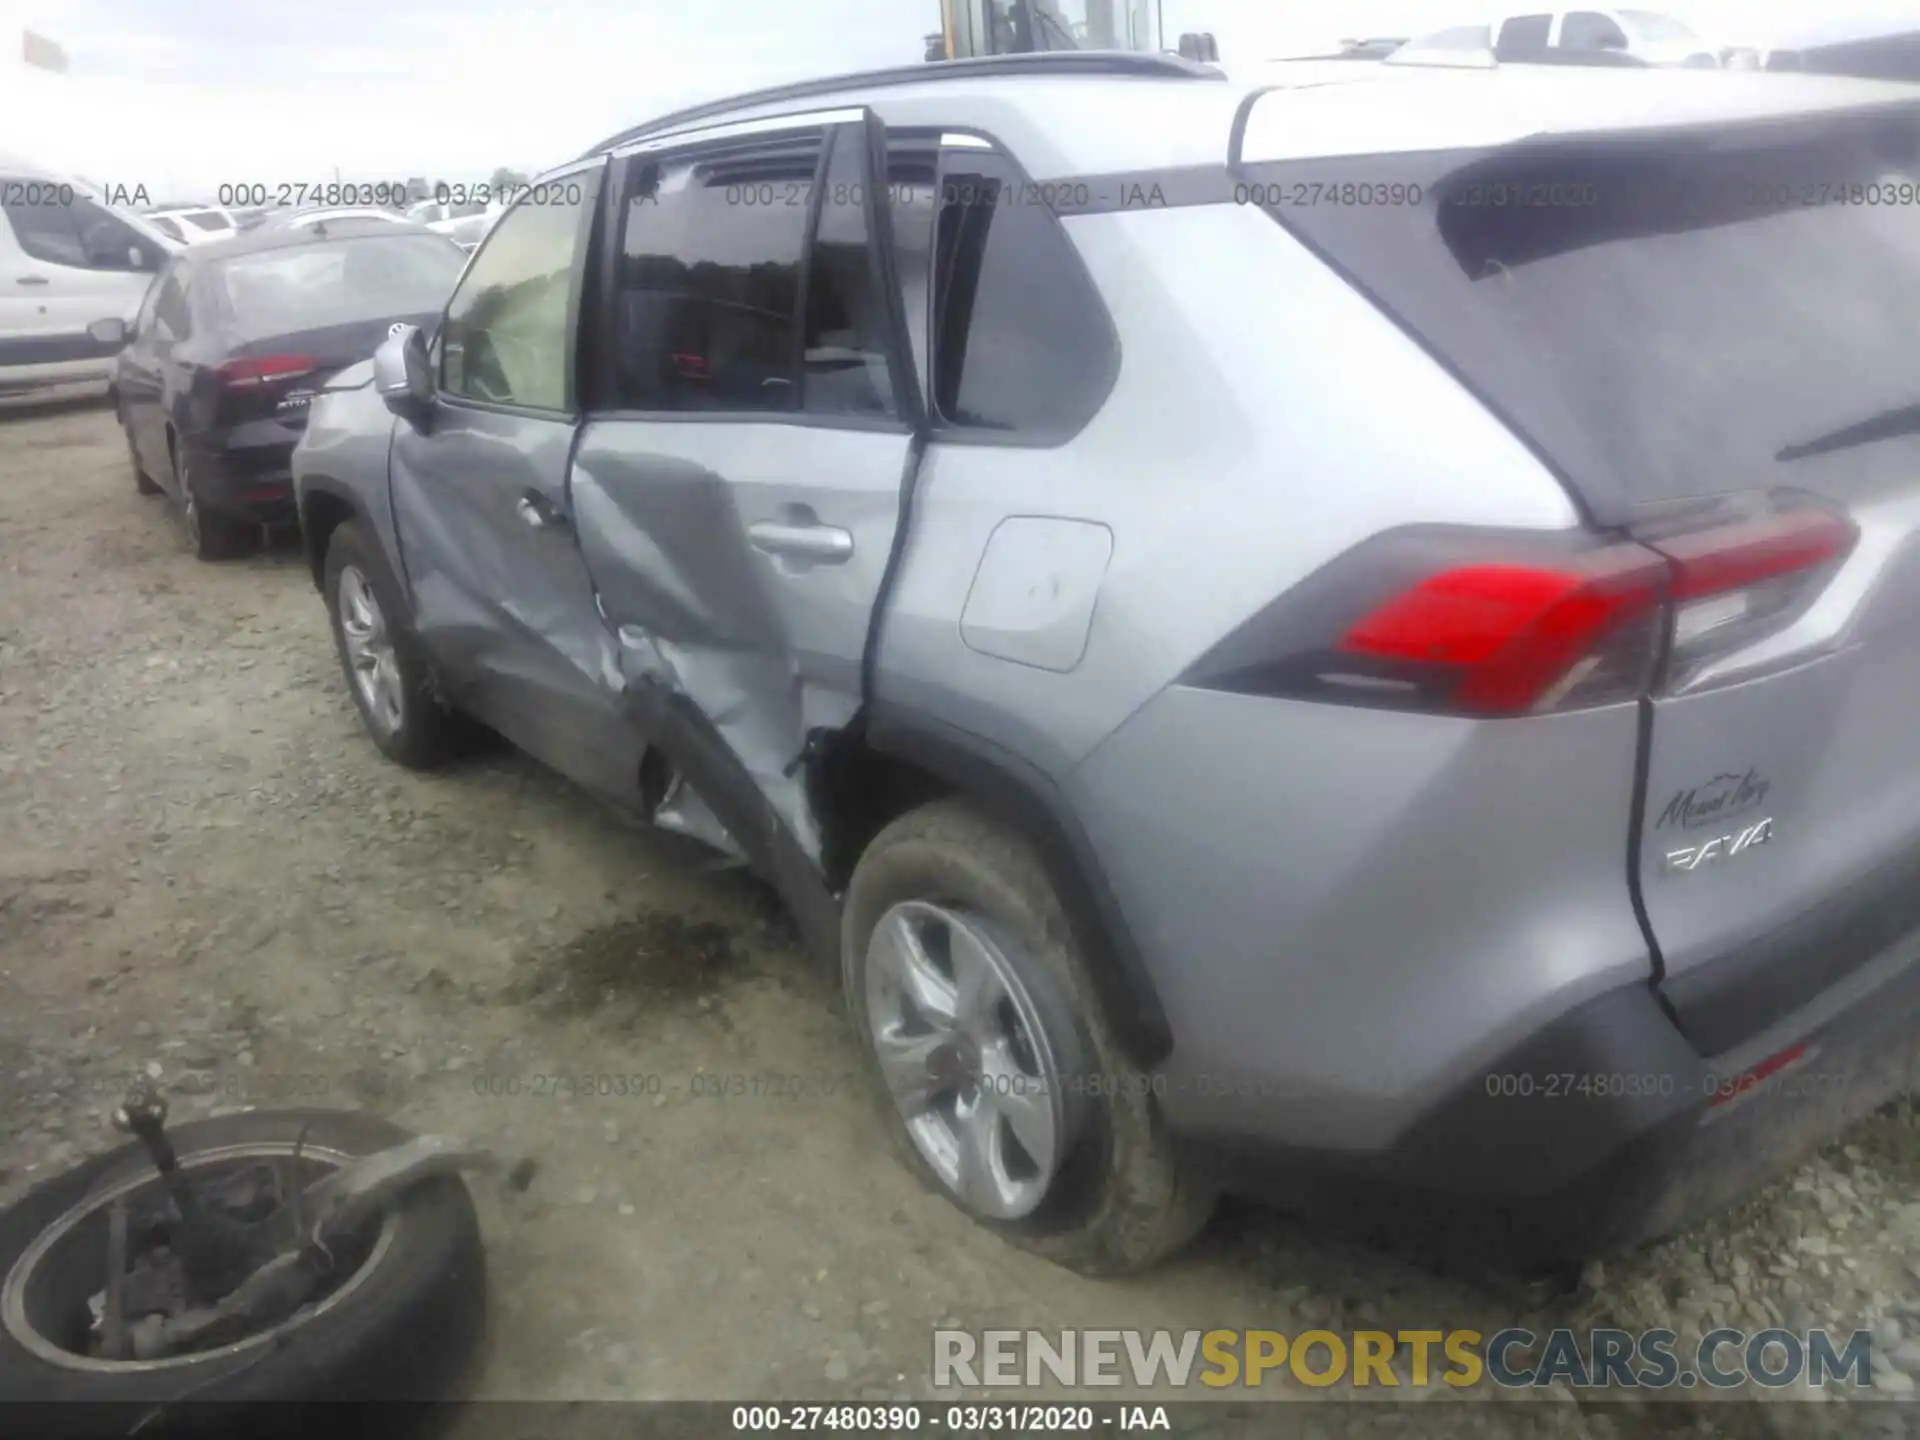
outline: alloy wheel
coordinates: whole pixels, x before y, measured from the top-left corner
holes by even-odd
[[[907,900],[883,913],[869,940],[865,977],[867,1021],[881,1073],[915,1147],[946,1188],[967,1207],[992,1219],[1015,1220],[1032,1213],[1043,1202],[1070,1148],[1073,1112],[1062,1078],[1075,1070],[1073,1028],[1057,1015],[1050,1026],[1004,941],[984,919],[955,907]]]
[[[353,680],[370,721],[382,734],[394,734],[404,721],[404,692],[397,653],[388,621],[368,579],[358,567],[349,565],[340,570],[337,585],[338,621]]]

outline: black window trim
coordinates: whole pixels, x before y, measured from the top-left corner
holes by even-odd
[[[601,234],[602,262],[596,267],[597,295],[611,298],[618,290],[619,265],[634,177],[651,165],[668,166],[702,154],[749,154],[763,146],[811,137],[818,148],[813,191],[809,198],[796,303],[794,371],[796,399],[805,398],[800,383],[806,312],[806,290],[826,173],[839,129],[863,126],[872,112],[867,107],[853,106],[710,127],[640,142],[614,151]],[[682,424],[748,424],[909,435],[914,428],[904,416],[810,413],[798,408],[777,411],[756,409],[687,411],[640,408],[605,402],[618,394],[615,356],[613,306],[595,302],[585,343],[591,359],[593,400],[584,403],[584,417],[594,421]],[[889,367],[899,374],[894,339],[889,336]],[[870,261],[874,224],[868,215]]]
[[[469,410],[532,419],[556,420],[578,425],[586,413],[583,391],[586,379],[581,362],[581,322],[599,218],[609,192],[607,156],[601,155],[572,163],[541,175],[518,203],[502,213],[469,257],[434,329],[433,352],[436,403],[457,410]],[[566,372],[562,385],[570,403],[559,408],[484,401],[450,392],[444,388],[444,331],[447,312],[478,258],[513,212],[532,203],[539,186],[598,171],[599,188],[588,197],[576,226],[576,248],[570,267],[564,351]]]
[[[911,352],[900,358],[898,336],[889,341],[889,367],[911,379],[907,387],[924,419],[930,444],[1049,451],[1071,444],[1105,408],[1119,379],[1124,343],[1102,291],[1060,219],[1050,208],[1047,216],[1096,305],[1107,342],[1102,348],[1099,400],[1070,425],[1046,430],[997,431],[953,424],[940,415],[934,396],[933,358],[937,355],[937,307],[931,275],[926,289],[928,362],[923,368]],[[596,269],[596,296],[611,296],[617,288],[618,266],[632,176],[649,164],[665,164],[702,151],[747,149],[769,140],[816,133],[821,137],[821,165],[830,159],[832,129],[851,114],[878,114],[868,106],[766,118],[652,138],[611,151],[612,169],[603,191],[602,258]],[[723,410],[694,412],[632,408],[603,402],[615,392],[611,307],[595,302],[583,343],[591,353],[592,400],[582,395],[583,414],[593,420],[686,424],[761,424],[912,435],[916,425],[906,416],[813,415],[803,411]],[[1010,148],[988,129],[964,124],[920,124],[886,127],[889,157],[894,148],[932,150],[935,161],[935,248],[928,261],[937,266],[938,196],[943,192],[948,156],[990,153],[1006,165],[1021,186],[1035,183]],[[809,218],[803,267],[811,262],[816,213]]]

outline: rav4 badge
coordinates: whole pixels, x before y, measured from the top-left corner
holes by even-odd
[[[1748,827],[1695,844],[1668,850],[1664,858],[1664,871],[1670,875],[1691,873],[1707,865],[1746,854],[1770,841],[1773,829],[1773,820],[1767,817]]]

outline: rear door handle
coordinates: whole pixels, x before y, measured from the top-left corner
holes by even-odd
[[[568,523],[566,515],[549,498],[537,491],[530,490],[523,493],[516,508],[521,520],[531,528],[539,530],[565,529]]]
[[[788,524],[762,520],[749,525],[748,536],[753,546],[765,553],[823,563],[844,563],[854,553],[854,540],[849,530],[818,524]]]
[[[50,282],[47,277],[36,275],[26,275],[17,278],[17,284],[25,286],[47,286]]]

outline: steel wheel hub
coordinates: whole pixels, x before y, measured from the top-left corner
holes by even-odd
[[[397,655],[388,622],[369,581],[357,567],[349,565],[341,569],[337,592],[340,629],[353,679],[370,721],[384,734],[392,734],[404,721],[404,702]]]
[[[1074,1032],[1057,1017],[1051,1027],[996,929],[969,912],[920,901],[896,904],[882,916],[869,942],[865,976],[869,1034],[884,1079],[918,1152],[957,1199],[977,1213],[996,1219],[1020,1219],[1041,1205],[1069,1149],[1071,1112],[1062,1080],[1074,1058],[1061,1052]]]

